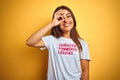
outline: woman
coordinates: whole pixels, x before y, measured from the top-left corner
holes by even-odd
[[[90,58],[89,55],[88,46],[86,42],[80,38],[76,30],[76,21],[74,16],[72,12],[69,7],[63,6],[58,6],[54,12],[52,21],[46,26],[43,28],[39,30],[32,35],[31,35],[26,42],[26,44],[30,46],[35,47],[42,49],[42,50],[47,48],[49,52],[48,71],[48,80],[89,80],[89,62]],[[50,29],[51,31],[51,35],[45,36],[44,36]]]

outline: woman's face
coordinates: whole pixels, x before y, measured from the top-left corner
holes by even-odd
[[[63,19],[59,26],[62,31],[65,32],[70,32],[74,25],[73,19],[71,13],[67,10],[64,9],[62,10],[60,15],[61,15]]]

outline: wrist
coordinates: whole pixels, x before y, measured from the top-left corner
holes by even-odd
[[[50,23],[49,25],[51,28],[55,26],[53,23]]]

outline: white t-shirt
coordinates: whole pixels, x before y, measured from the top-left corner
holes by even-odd
[[[83,59],[91,60],[90,59],[89,52],[87,43],[81,39],[80,40],[81,45],[82,43],[82,47],[83,49],[81,53],[79,53],[77,46],[73,41],[72,39],[68,39],[63,37],[57,38],[53,37],[55,36],[49,35],[51,36],[46,36],[41,39],[43,40],[45,45],[49,52],[48,67],[48,75],[47,80],[80,80],[81,74],[80,62],[80,58]]]

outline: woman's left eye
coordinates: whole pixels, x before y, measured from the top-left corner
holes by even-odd
[[[72,16],[68,15],[67,18],[68,18]]]

